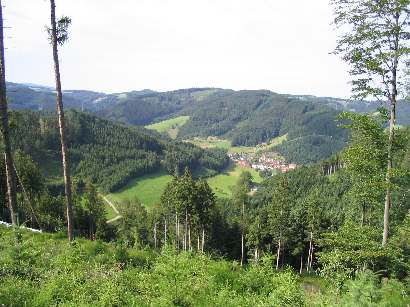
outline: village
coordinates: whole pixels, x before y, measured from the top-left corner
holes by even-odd
[[[250,168],[261,171],[272,170],[270,171],[276,170],[277,172],[286,173],[298,167],[298,165],[294,163],[287,164],[285,160],[276,153],[274,152],[264,153],[260,155],[255,155],[242,152],[237,153],[228,153],[230,159],[240,166],[246,168]]]

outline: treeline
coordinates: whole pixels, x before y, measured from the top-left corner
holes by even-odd
[[[171,175],[180,172],[187,166],[192,172],[198,169],[206,170],[204,173],[213,174],[223,169],[229,163],[225,152],[218,150],[204,150],[190,144],[171,141],[152,131],[137,127],[130,127],[104,120],[91,115],[71,110],[67,114],[67,136],[72,162],[71,168],[75,175],[89,180],[105,191],[111,192],[123,187],[131,178],[154,172],[163,166]],[[21,150],[30,155],[41,167],[46,169],[60,158],[60,151],[56,119],[44,113],[21,111],[12,113],[11,118],[13,148]]]
[[[302,164],[315,162],[327,158],[344,147],[347,139],[347,132],[337,126],[335,118],[339,112],[327,105],[327,100],[305,96],[301,97],[277,94],[266,90],[244,91],[202,88],[193,88],[160,93],[147,90],[108,95],[84,91],[74,91],[65,93],[67,108],[84,109],[95,113],[100,117],[133,125],[144,125],[181,115],[190,115],[190,120],[179,130],[178,137],[181,140],[198,136],[206,137],[211,136],[217,136],[229,139],[233,145],[244,146],[254,146],[280,136],[287,135],[287,139],[277,150],[290,161]],[[13,108],[32,108],[38,103],[38,109],[51,110],[52,92],[46,89],[36,91],[24,85],[8,84],[14,90],[10,94]]]
[[[326,106],[295,98],[277,94],[267,91],[240,91],[236,92],[227,90],[217,92],[209,96],[187,111],[191,119],[179,130],[178,138],[188,138],[196,136],[206,137],[210,135],[218,136],[230,139],[233,146],[252,146],[269,141],[276,137],[286,135],[287,138],[282,145],[276,148],[287,160],[302,164],[315,162],[328,157],[342,149],[346,144],[348,132],[337,126],[335,119],[338,112]]]

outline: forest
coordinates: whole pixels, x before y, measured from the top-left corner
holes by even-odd
[[[228,159],[225,152],[217,149],[205,150],[190,144],[169,140],[150,130],[132,126],[127,126],[101,119],[93,115],[71,110],[67,114],[68,123],[67,130],[67,139],[70,149],[72,163],[71,167],[74,175],[84,178],[95,184],[105,192],[112,192],[124,186],[130,179],[154,172],[160,168],[164,168],[171,174],[182,171],[186,167],[202,176],[210,176],[219,172],[227,165]],[[10,115],[12,130],[11,137],[14,150],[20,150],[31,157],[41,168],[47,170],[50,177],[61,175],[58,170],[50,169],[50,165],[55,165],[58,161],[61,154],[56,119],[47,112],[13,111]]]
[[[287,140],[276,149],[289,161],[301,164],[312,163],[329,157],[340,150],[346,145],[347,137],[346,131],[338,127],[335,118],[340,111],[330,106],[327,99],[319,99],[277,94],[269,91],[239,91],[203,88],[194,88],[160,93],[151,91],[139,91],[117,94],[106,95],[98,93],[82,91],[70,91],[63,94],[67,101],[67,107],[79,110],[84,109],[100,117],[133,125],[145,125],[182,115],[190,117],[186,124],[182,126],[176,138],[181,141],[196,137],[216,136],[230,140],[233,146],[254,146],[271,140],[279,136],[287,135]],[[35,90],[23,85],[9,83],[11,108],[15,109],[50,110],[52,94],[49,89]]]
[[[384,103],[376,110],[364,108],[363,112],[329,107],[336,99],[308,101],[303,97],[275,94],[269,91],[237,91],[203,88],[156,94],[148,90],[130,93],[146,108],[146,113],[133,108],[126,95],[110,95],[112,99],[125,99],[118,109],[104,104],[87,113],[77,110],[65,110],[58,51],[68,39],[71,18],[66,16],[57,19],[55,0],[50,0],[50,25],[46,30],[53,53],[56,111],[34,108],[37,102],[49,103],[51,89],[42,101],[30,100],[31,110],[9,110],[5,75],[3,33],[3,7],[0,0],[0,91],[1,149],[5,156],[0,162],[0,305],[9,306],[384,306],[410,306],[410,127],[397,123],[403,116],[397,106],[405,103],[408,93],[408,68],[410,52],[410,0],[372,1],[330,0],[335,24],[341,31],[334,53],[348,64],[353,96],[358,101],[375,98]],[[224,170],[230,161],[223,149],[203,149],[182,140],[197,135],[227,137],[236,145],[252,145],[285,134],[288,138],[274,149],[305,164],[285,173],[265,174],[263,182],[257,183],[250,172],[242,172],[227,197],[217,197],[204,178]],[[137,197],[114,205],[107,199],[106,194],[123,186],[130,178],[156,171],[161,168],[173,176],[156,204],[146,208]],[[177,141],[137,125],[166,118],[170,113],[189,116],[189,121],[180,128]],[[103,94],[87,92],[69,94],[90,97],[88,102],[107,99]],[[109,220],[107,208],[115,209],[117,215]],[[150,101],[160,107],[149,109]]]

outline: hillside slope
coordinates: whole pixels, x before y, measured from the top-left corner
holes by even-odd
[[[109,192],[114,191],[124,186],[133,178],[154,172],[161,168],[166,169],[169,173],[182,172],[186,166],[193,171],[199,169],[208,174],[215,174],[224,168],[229,160],[223,151],[217,150],[204,150],[191,144],[177,142],[162,137],[156,132],[139,127],[126,126],[99,118],[93,115],[72,110],[66,113],[68,128],[68,140],[71,156],[73,174],[89,179],[105,191]],[[18,111],[11,114],[13,148],[22,150],[31,156],[42,168],[47,170],[52,166],[59,167],[60,155],[60,147],[56,118],[38,112],[24,111]],[[59,177],[58,172],[53,172]]]
[[[252,146],[266,142],[276,137],[286,135],[288,140],[273,148],[290,161],[300,163],[311,163],[328,157],[346,146],[347,132],[337,126],[336,117],[343,110],[358,112],[375,112],[381,103],[364,103],[328,97],[284,95],[265,90],[251,90],[237,91],[213,88],[194,88],[163,92],[158,92],[147,90],[113,94],[108,94],[86,91],[64,91],[65,107],[88,110],[100,117],[133,125],[148,125],[157,123],[161,126],[171,123],[179,118],[185,118],[184,122],[171,132],[172,138],[183,140],[199,137],[216,136],[230,141],[233,146]],[[50,88],[8,83],[10,106],[15,109],[54,110],[54,93]],[[398,112],[399,124],[405,125],[410,123],[410,104],[399,103]]]

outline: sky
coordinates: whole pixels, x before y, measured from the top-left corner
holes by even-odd
[[[162,91],[195,87],[211,87],[240,89],[267,89],[278,93],[303,94],[347,98],[351,95],[347,65],[335,55],[331,54],[336,44],[337,36],[332,23],[332,11],[327,0],[115,0],[56,0],[57,16],[67,15],[72,18],[69,41],[59,49],[63,89],[85,89],[108,93],[147,89]],[[32,83],[52,86],[54,81],[51,47],[48,42],[45,27],[49,22],[50,3],[46,0],[3,0],[5,25],[6,49],[6,79],[11,82]]]

